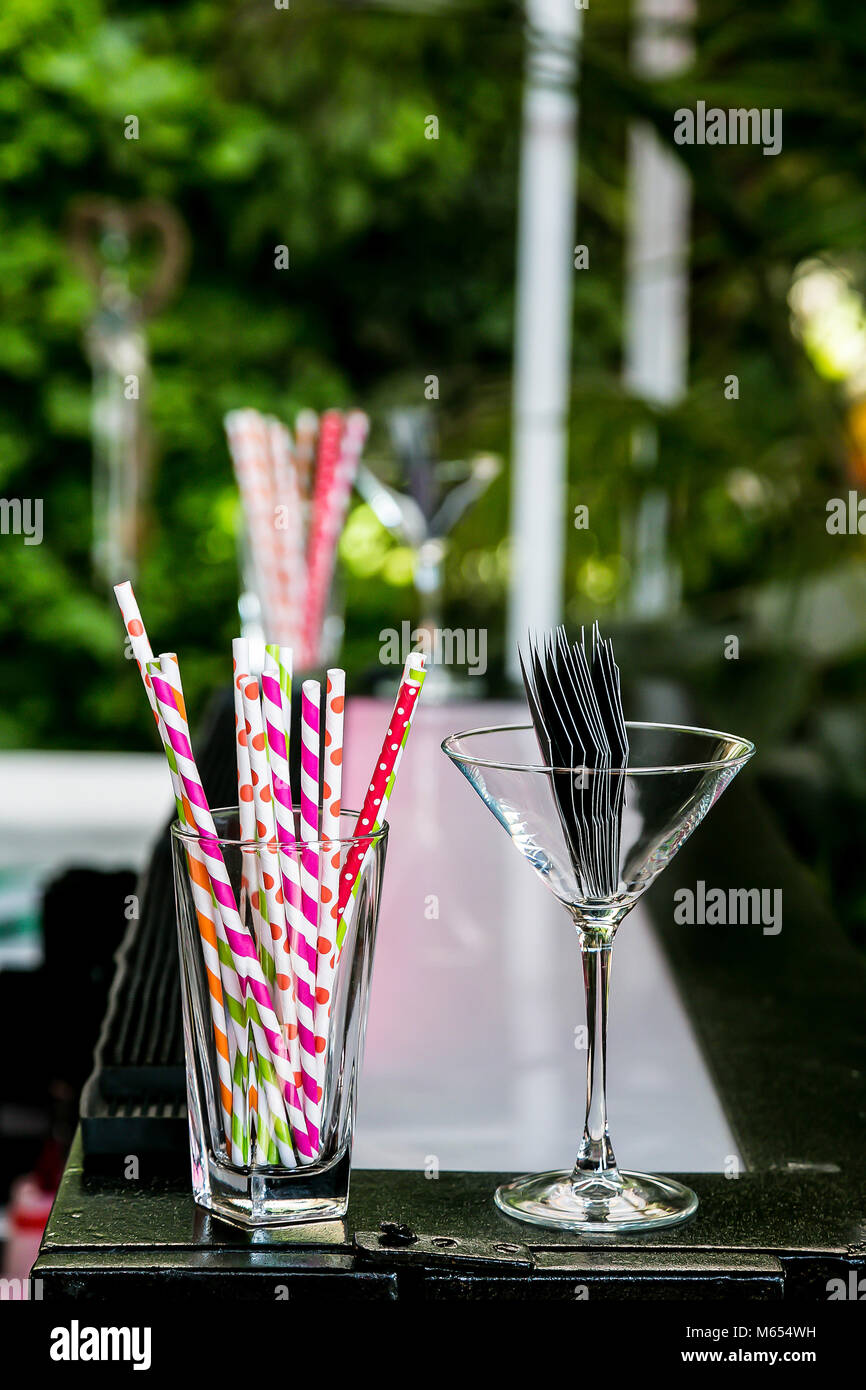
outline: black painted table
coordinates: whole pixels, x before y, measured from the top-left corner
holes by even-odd
[[[135,1296],[172,1299],[222,1295],[238,1298],[316,1297],[324,1294],[363,1298],[673,1298],[827,1299],[827,1280],[862,1273],[866,1249],[861,1243],[866,1193],[843,1176],[800,1172],[747,1173],[732,1181],[719,1175],[682,1175],[700,1194],[699,1214],[684,1227],[609,1243],[576,1241],[566,1233],[518,1225],[495,1209],[491,1192],[506,1174],[444,1172],[435,1180],[418,1173],[364,1170],[354,1172],[348,1219],[250,1235],[195,1208],[185,1177],[128,1181],[84,1176],[79,1139],[71,1157],[33,1275],[43,1280],[43,1297],[101,1298]],[[392,1227],[408,1227],[417,1240],[396,1246]]]

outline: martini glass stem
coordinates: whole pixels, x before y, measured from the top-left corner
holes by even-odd
[[[587,1096],[584,1132],[572,1176],[572,1183],[585,1201],[608,1201],[621,1190],[622,1184],[608,1130],[606,1095],[606,1037],[612,945],[609,940],[592,942],[584,940],[581,946],[588,1036],[587,1053]]]

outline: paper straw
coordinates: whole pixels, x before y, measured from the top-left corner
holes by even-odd
[[[218,842],[217,834],[191,749],[185,711],[154,663],[149,667],[154,691],[177,762],[178,771],[193,814],[212,889],[218,905],[217,930],[221,927],[228,950],[239,979],[247,1011],[240,1019],[233,1007],[229,1010],[236,1030],[250,1021],[258,1059],[259,1081],[266,1086],[282,1164],[294,1167],[295,1159],[285,1115],[285,1106],[297,1102],[296,1088],[287,1048],[253,941],[238,913],[228,871]],[[242,1046],[244,1034],[239,1031],[237,1041]]]
[[[306,501],[309,497],[318,428],[318,417],[315,411],[305,408],[297,414],[295,424],[293,457],[297,473],[298,485],[302,500]]]
[[[227,1102],[232,1094],[234,1061],[230,1059],[230,1051],[236,1055],[246,1044],[247,1017],[252,1010],[258,1032],[258,1043],[268,1046],[258,1013],[258,1007],[251,995],[244,1004],[246,977],[239,975],[227,938],[223,915],[209,873],[202,842],[187,846],[187,863],[208,981],[212,1017],[214,1028],[221,1098],[227,1145],[235,1161],[239,1153],[232,1139],[232,1117]],[[180,819],[186,828],[198,834],[199,826],[178,764],[174,741],[165,720],[165,710],[153,685],[154,673],[161,675],[161,665],[153,660],[152,652],[129,582],[116,586],[116,595],[124,617],[151,707],[155,713],[176,793]],[[168,682],[164,688],[172,713],[189,745],[188,729],[176,661],[166,660],[170,680],[173,671],[176,690]],[[275,1088],[277,1112],[286,1115],[272,1061],[265,1060],[264,1069]],[[280,1140],[281,1157],[288,1167],[296,1165],[290,1144],[286,1147],[287,1130],[283,1119]]]
[[[249,641],[243,638],[237,638],[232,640],[233,670],[233,693],[236,741],[236,755],[238,775],[239,822],[240,838],[245,841],[253,841],[255,837],[255,814],[253,806],[253,796],[242,693],[238,676],[249,671]]]
[[[285,1025],[297,1026],[291,992],[291,969],[287,953],[285,907],[280,889],[279,872],[275,859],[276,840],[271,795],[270,775],[266,752],[258,685],[245,670],[237,674],[236,681],[241,695],[250,777],[249,789],[252,795],[252,839],[257,842],[255,856],[259,863],[263,887],[259,904],[264,906],[264,918],[267,928],[264,934],[266,951],[271,958],[275,978],[277,1011]]]
[[[265,667],[262,678],[262,706],[268,748],[278,842],[294,852],[296,844],[289,762],[289,753],[291,730],[292,649],[269,643],[266,648]],[[293,853],[284,855],[283,872],[291,951],[299,950],[298,935],[302,928],[300,876],[299,865]]]
[[[413,651],[406,661],[394,708],[357,823],[356,834],[373,833],[381,829],[417,707],[417,698],[425,680],[424,654]],[[369,841],[361,840],[350,848],[340,876],[339,915],[336,946],[341,947],[353,916],[362,864],[369,850]]]
[[[309,1049],[312,1080],[311,1126],[319,1136],[322,1095],[317,1054],[315,1019],[316,959],[319,910],[319,819],[320,709],[321,687],[317,681],[305,681],[302,687],[301,726],[300,827],[302,843],[301,858],[301,908],[304,944],[301,951],[307,970],[305,978],[309,1031]]]
[[[219,961],[215,920],[218,910],[209,895],[194,895],[194,905],[202,946],[209,996],[209,1004],[216,1051],[223,1127],[228,1149],[232,1151],[232,1109],[233,1069]],[[173,755],[152,687],[148,664],[154,657],[130,581],[125,581],[115,586],[114,590],[145,690],[167,758],[172,786],[179,817],[183,824],[187,823],[183,802],[182,789]],[[191,853],[188,849],[188,864]]]
[[[253,787],[256,828],[267,917],[273,942],[277,1011],[284,1024],[295,1087],[286,1097],[293,1137],[302,1162],[312,1157],[312,1147],[308,1134],[303,1096],[304,1074],[301,1061],[298,1016],[292,988],[291,963],[286,926],[285,900],[282,886],[266,742],[258,684],[247,675],[240,676]]]
[[[248,1069],[249,1079],[247,1100],[248,1104],[248,1138],[250,1162],[256,1164],[267,1164],[267,1140],[263,1143],[265,1119],[267,1104],[263,1091],[260,1095],[256,1074],[255,1053],[251,1046],[248,1058]],[[253,1141],[252,1128],[255,1122],[255,1141]]]
[[[343,529],[360,460],[369,430],[369,419],[364,412],[356,410],[347,414],[334,479],[323,521],[325,541],[321,548],[321,572],[311,574],[310,584],[319,609],[311,611],[311,618],[320,640],[333,580],[338,545]]]
[[[274,483],[275,509],[274,525],[277,554],[279,558],[278,579],[281,586],[278,603],[278,619],[272,630],[279,644],[293,646],[301,641],[307,579],[306,568],[303,506],[298,477],[291,450],[291,437],[287,428],[275,419],[267,421]]]
[[[307,943],[315,949],[318,941],[319,895],[319,792],[320,770],[320,711],[321,687],[318,681],[304,681],[302,689],[301,731],[300,826],[302,840],[301,869],[302,914],[306,925],[305,936]],[[315,1057],[316,1044],[314,1040],[313,1053]]]
[[[268,1105],[266,1090],[258,1085],[257,1079],[255,1051],[250,1048],[250,1111],[255,1117],[255,1145],[250,1138],[250,1148],[253,1161],[258,1165],[279,1164],[279,1155]]]
[[[290,955],[294,979],[305,1109],[309,1138],[314,1149],[318,1148],[316,1061],[314,1022],[316,972],[315,935],[309,933],[302,909],[302,894],[293,816],[288,755],[291,711],[291,651],[271,644],[266,649],[266,665],[262,677],[262,708],[267,739],[277,836],[283,851],[279,856],[288,927]]]
[[[241,840],[250,844],[256,841],[256,821],[246,725],[240,676],[249,671],[249,642],[242,637],[232,641],[233,661],[233,690],[235,721],[235,737],[238,777],[239,830]],[[272,943],[269,926],[261,908],[261,891],[259,858],[255,851],[244,849],[242,853],[242,883],[249,899],[256,938],[259,945],[259,957],[268,979],[272,981],[275,973]]]
[[[233,1162],[244,1163],[249,1162],[249,1111],[248,1096],[249,1082],[248,1061],[251,1029],[258,1023],[258,1013],[244,972],[239,970],[226,933],[226,907],[220,907],[213,881],[201,851],[196,851],[197,861],[189,864],[193,893],[202,901],[210,899],[214,909],[221,976],[231,1024],[230,1038],[234,1044],[232,1079],[233,1106],[237,1102],[239,1108],[236,1121],[233,1108],[232,1147]],[[171,706],[170,720],[184,735],[189,745],[189,732],[179,668],[175,654],[164,654],[149,666],[154,679],[160,674],[163,679],[154,688],[160,711],[164,712],[166,702]],[[196,818],[196,810],[184,787],[184,802],[187,826],[201,837],[201,828]],[[289,1137],[285,1109],[281,1105],[280,1091],[276,1091],[284,1141]],[[276,1089],[280,1083],[272,1070],[266,1073],[266,1062],[261,1069],[268,1083]],[[289,1141],[284,1150],[290,1154],[289,1167],[295,1162]]]
[[[300,898],[304,919],[315,941],[318,933],[318,786],[320,775],[320,717],[321,685],[316,681],[304,681],[300,703],[300,836],[304,844],[300,856]]]
[[[320,421],[319,443],[307,549],[307,588],[303,624],[304,643],[302,657],[303,666],[314,666],[318,659],[322,624],[327,606],[333,567],[333,550],[339,530],[339,487],[338,476],[343,430],[343,419],[341,411],[331,410],[323,414]]]
[[[281,591],[277,534],[275,527],[275,505],[268,430],[264,417],[256,410],[229,411],[224,422],[243,506],[258,593],[266,630],[273,630],[280,618],[279,607]]]
[[[352,411],[347,415],[336,458],[333,457],[333,437],[329,433],[327,443],[320,448],[321,460],[316,482],[316,493],[308,554],[307,604],[305,614],[305,629],[306,649],[312,663],[318,655],[322,630],[332,583],[338,542],[343,528],[358,466],[369,429],[369,419],[362,411]],[[322,437],[332,429],[329,414],[323,418]]]
[[[223,420],[243,508],[243,512],[260,600],[264,608],[266,601],[268,547],[259,543],[261,521],[269,500],[269,488],[262,485],[262,478],[267,476],[267,443],[262,416],[255,410],[230,411]]]
[[[192,894],[196,910],[209,924],[207,948],[219,971],[224,1003],[231,1010],[231,1000],[240,998],[242,991],[230,955],[226,950],[220,951],[221,922],[219,909],[199,846],[184,845]],[[246,1072],[247,1034],[236,1034],[234,1027],[228,1027],[227,1033],[231,1071],[232,1110],[231,1119],[231,1155],[234,1162],[245,1163],[248,1150],[245,1140],[246,1126]],[[186,716],[179,665],[175,653],[164,653],[149,663],[151,670],[158,671],[171,689],[176,707]],[[195,833],[197,829],[193,809],[182,785],[173,748],[166,732],[166,755],[179,789],[178,812],[183,827]],[[160,726],[165,730],[164,720],[160,711]]]
[[[249,844],[256,841],[256,825],[245,717],[239,675],[249,670],[249,642],[242,637],[232,641],[233,665],[233,690],[235,721],[235,738],[238,778],[239,833],[242,841]],[[253,851],[242,848],[242,889],[247,899],[259,948],[259,959],[267,979],[272,985],[276,974],[269,924],[260,909],[261,891],[258,855]],[[246,1151],[249,1155],[250,1132],[253,1114],[256,1118],[256,1161],[267,1163],[267,1136],[269,1128],[269,1114],[265,1091],[256,1084],[255,1052],[248,1042],[247,1053],[250,1059],[249,1090],[246,1100]],[[258,1148],[260,1132],[265,1138],[264,1148]]]
[[[125,581],[114,586],[115,597],[121,612],[134,657],[137,663],[148,701],[155,719],[163,746],[168,753],[169,746],[152,687],[148,666],[154,658],[152,650],[135,597],[131,582]],[[173,760],[169,758],[169,769],[174,796],[182,819],[180,786]]]
[[[322,801],[322,840],[331,842],[340,840],[345,692],[345,670],[329,669],[327,676]],[[323,850],[320,896],[321,903],[317,992],[321,997],[318,1002],[326,1017],[330,1004],[328,969],[332,973],[335,962],[336,931],[339,914],[340,852],[339,843]]]
[[[250,1154],[249,1143],[249,1094],[248,1061],[245,1069],[244,1054],[238,1047],[235,1051],[235,1059],[232,1076],[232,1145],[231,1154],[232,1162],[244,1167],[249,1161]]]
[[[345,671],[331,668],[327,673],[322,802],[322,841],[336,842],[340,840],[345,683]],[[339,913],[338,902],[340,875],[340,848],[338,843],[323,846],[322,851],[317,979],[317,1036],[325,1036],[320,1023],[326,1025],[330,1006],[330,992],[336,960],[336,935]]]
[[[340,844],[344,713],[345,697],[345,671],[331,668],[327,674],[323,768],[320,874],[315,1023],[319,1107],[323,1102],[328,1052],[329,1020],[337,951],[336,944],[340,866]]]
[[[292,569],[290,549],[286,542],[293,527],[300,523],[300,509],[291,457],[291,438],[285,426],[274,417],[262,417],[267,449],[265,482],[268,490],[270,564],[270,620],[265,629],[282,642],[292,641],[298,622],[298,613],[302,609],[306,576],[304,567],[301,579]],[[299,535],[298,543],[303,546],[303,536]]]

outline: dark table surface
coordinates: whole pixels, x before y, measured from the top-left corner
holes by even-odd
[[[506,1174],[442,1172],[436,1180],[417,1172],[359,1170],[354,1173],[347,1219],[250,1234],[211,1217],[193,1204],[185,1175],[135,1180],[85,1177],[77,1140],[33,1275],[42,1279],[44,1297],[106,1298],[127,1292],[175,1299],[231,1293],[231,1297],[272,1298],[283,1284],[293,1297],[314,1297],[327,1291],[356,1297],[395,1298],[489,1297],[574,1299],[583,1285],[587,1296],[721,1298],[736,1295],[760,1300],[827,1299],[827,1280],[864,1272],[866,1190],[840,1174],[794,1172],[746,1173],[734,1180],[717,1174],[680,1175],[700,1193],[698,1216],[682,1227],[608,1242],[520,1225],[499,1213],[491,1193]],[[391,1246],[382,1223],[408,1227],[417,1239],[405,1246]]]

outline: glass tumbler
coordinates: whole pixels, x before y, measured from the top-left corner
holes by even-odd
[[[196,1202],[224,1219],[248,1228],[341,1218],[347,1210],[354,1119],[388,827],[355,837],[358,812],[341,813],[339,840],[303,843],[298,809],[294,810],[295,844],[240,840],[237,809],[215,810],[216,839],[173,824],[172,843],[179,948],[193,1194]],[[354,845],[366,850],[343,918],[337,918],[334,886]],[[332,873],[321,872],[329,859]]]

